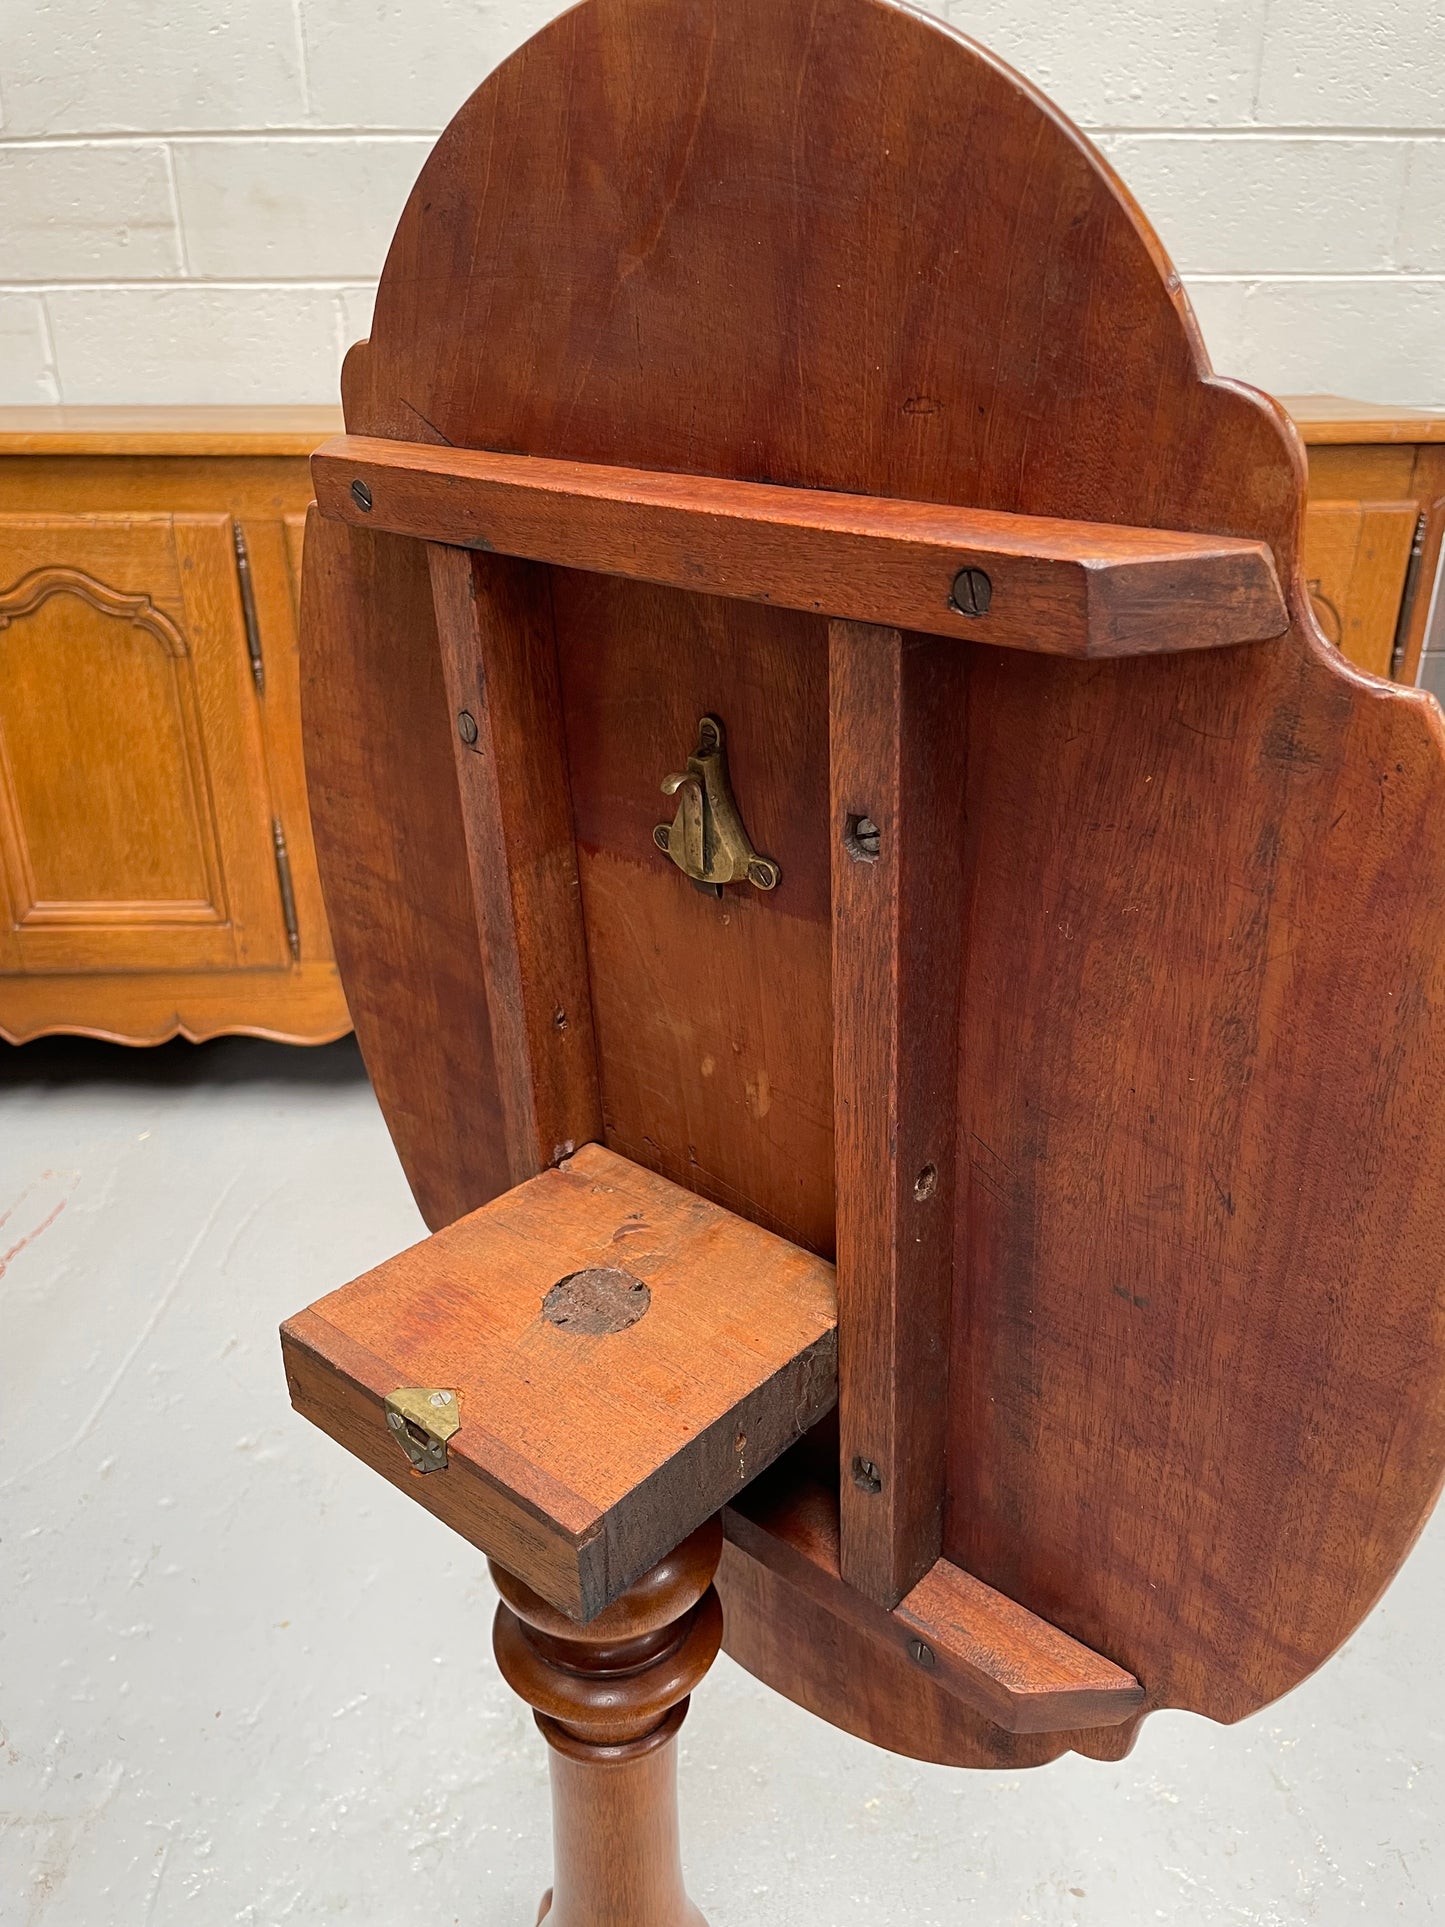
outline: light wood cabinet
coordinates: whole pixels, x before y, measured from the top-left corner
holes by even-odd
[[[81,1031],[137,1044],[239,1031],[310,1043],[336,1037],[349,1025],[327,933],[304,790],[297,667],[297,608],[310,450],[342,425],[336,408],[46,409],[0,409],[0,1037],[16,1042],[51,1031]],[[1445,620],[1435,588],[1445,531],[1445,417],[1311,396],[1287,401],[1310,451],[1310,496],[1305,533],[1306,574],[1324,632],[1362,667],[1445,691]]]
[[[1445,531],[1445,413],[1403,410],[1327,396],[1286,398],[1284,403],[1301,430],[1309,455],[1309,493],[1303,548],[1306,576],[1321,628],[1347,657],[1377,674],[1412,683],[1418,681],[1445,698],[1445,633],[1437,590]]]
[[[305,1043],[340,1036],[349,1026],[328,937],[310,835],[300,748],[296,602],[310,450],[338,421],[335,410],[0,411],[0,1034],[15,1042],[53,1030],[82,1031],[136,1043],[241,1030]]]

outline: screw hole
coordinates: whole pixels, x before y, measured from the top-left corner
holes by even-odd
[[[845,848],[853,861],[875,863],[879,858],[881,850],[881,831],[878,825],[867,815],[850,814],[845,821],[844,842]]]
[[[930,1162],[922,1167],[915,1180],[913,1188],[914,1196],[917,1201],[922,1202],[932,1197],[937,1189],[938,1173],[936,1165]]]
[[[872,1496],[881,1492],[882,1481],[876,1465],[871,1461],[860,1456],[853,1459],[852,1466],[852,1474],[855,1485]]]

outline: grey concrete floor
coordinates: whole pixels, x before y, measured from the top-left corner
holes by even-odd
[[[274,1330],[280,1318],[423,1232],[352,1046],[307,1053],[241,1040],[139,1053],[62,1039],[0,1053],[0,1921],[7,1927],[219,1927],[339,1921],[388,1927],[530,1927],[549,1858],[541,1739],[497,1677],[489,1652],[490,1588],[480,1556],[294,1416],[287,1405]],[[1145,1927],[1145,1923],[1426,1923],[1445,1918],[1440,1829],[1445,1773],[1445,1682],[1441,1662],[1445,1523],[1435,1522],[1377,1613],[1327,1669],[1279,1705],[1234,1730],[1178,1715],[1156,1716],[1120,1766],[1067,1759],[1032,1775],[961,1775],[874,1752],[768,1693],[724,1659],[696,1697],[682,1740],[682,1803],[690,1886],[715,1927],[928,1926]]]

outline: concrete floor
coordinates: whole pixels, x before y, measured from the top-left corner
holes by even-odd
[[[352,1047],[302,1053],[242,1040],[133,1053],[60,1039],[0,1054],[0,1915],[5,1927],[265,1927],[278,1922],[530,1927],[549,1860],[543,1745],[489,1657],[491,1593],[481,1557],[289,1412],[274,1333],[279,1318],[411,1241],[423,1231]],[[682,1803],[690,1887],[715,1927],[832,1927],[969,1922],[969,1927],[1140,1927],[1157,1922],[1269,1926],[1444,1921],[1445,1670],[1441,1665],[1445,1519],[1432,1526],[1382,1607],[1322,1675],[1240,1729],[1157,1715],[1121,1766],[1067,1759],[1031,1775],[965,1776],[876,1753],[774,1697],[722,1659],[698,1695],[683,1736]]]

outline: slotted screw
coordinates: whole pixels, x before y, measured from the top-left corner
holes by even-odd
[[[990,607],[992,589],[990,579],[984,571],[970,566],[958,571],[953,581],[949,604],[957,613],[975,617],[985,615]]]

